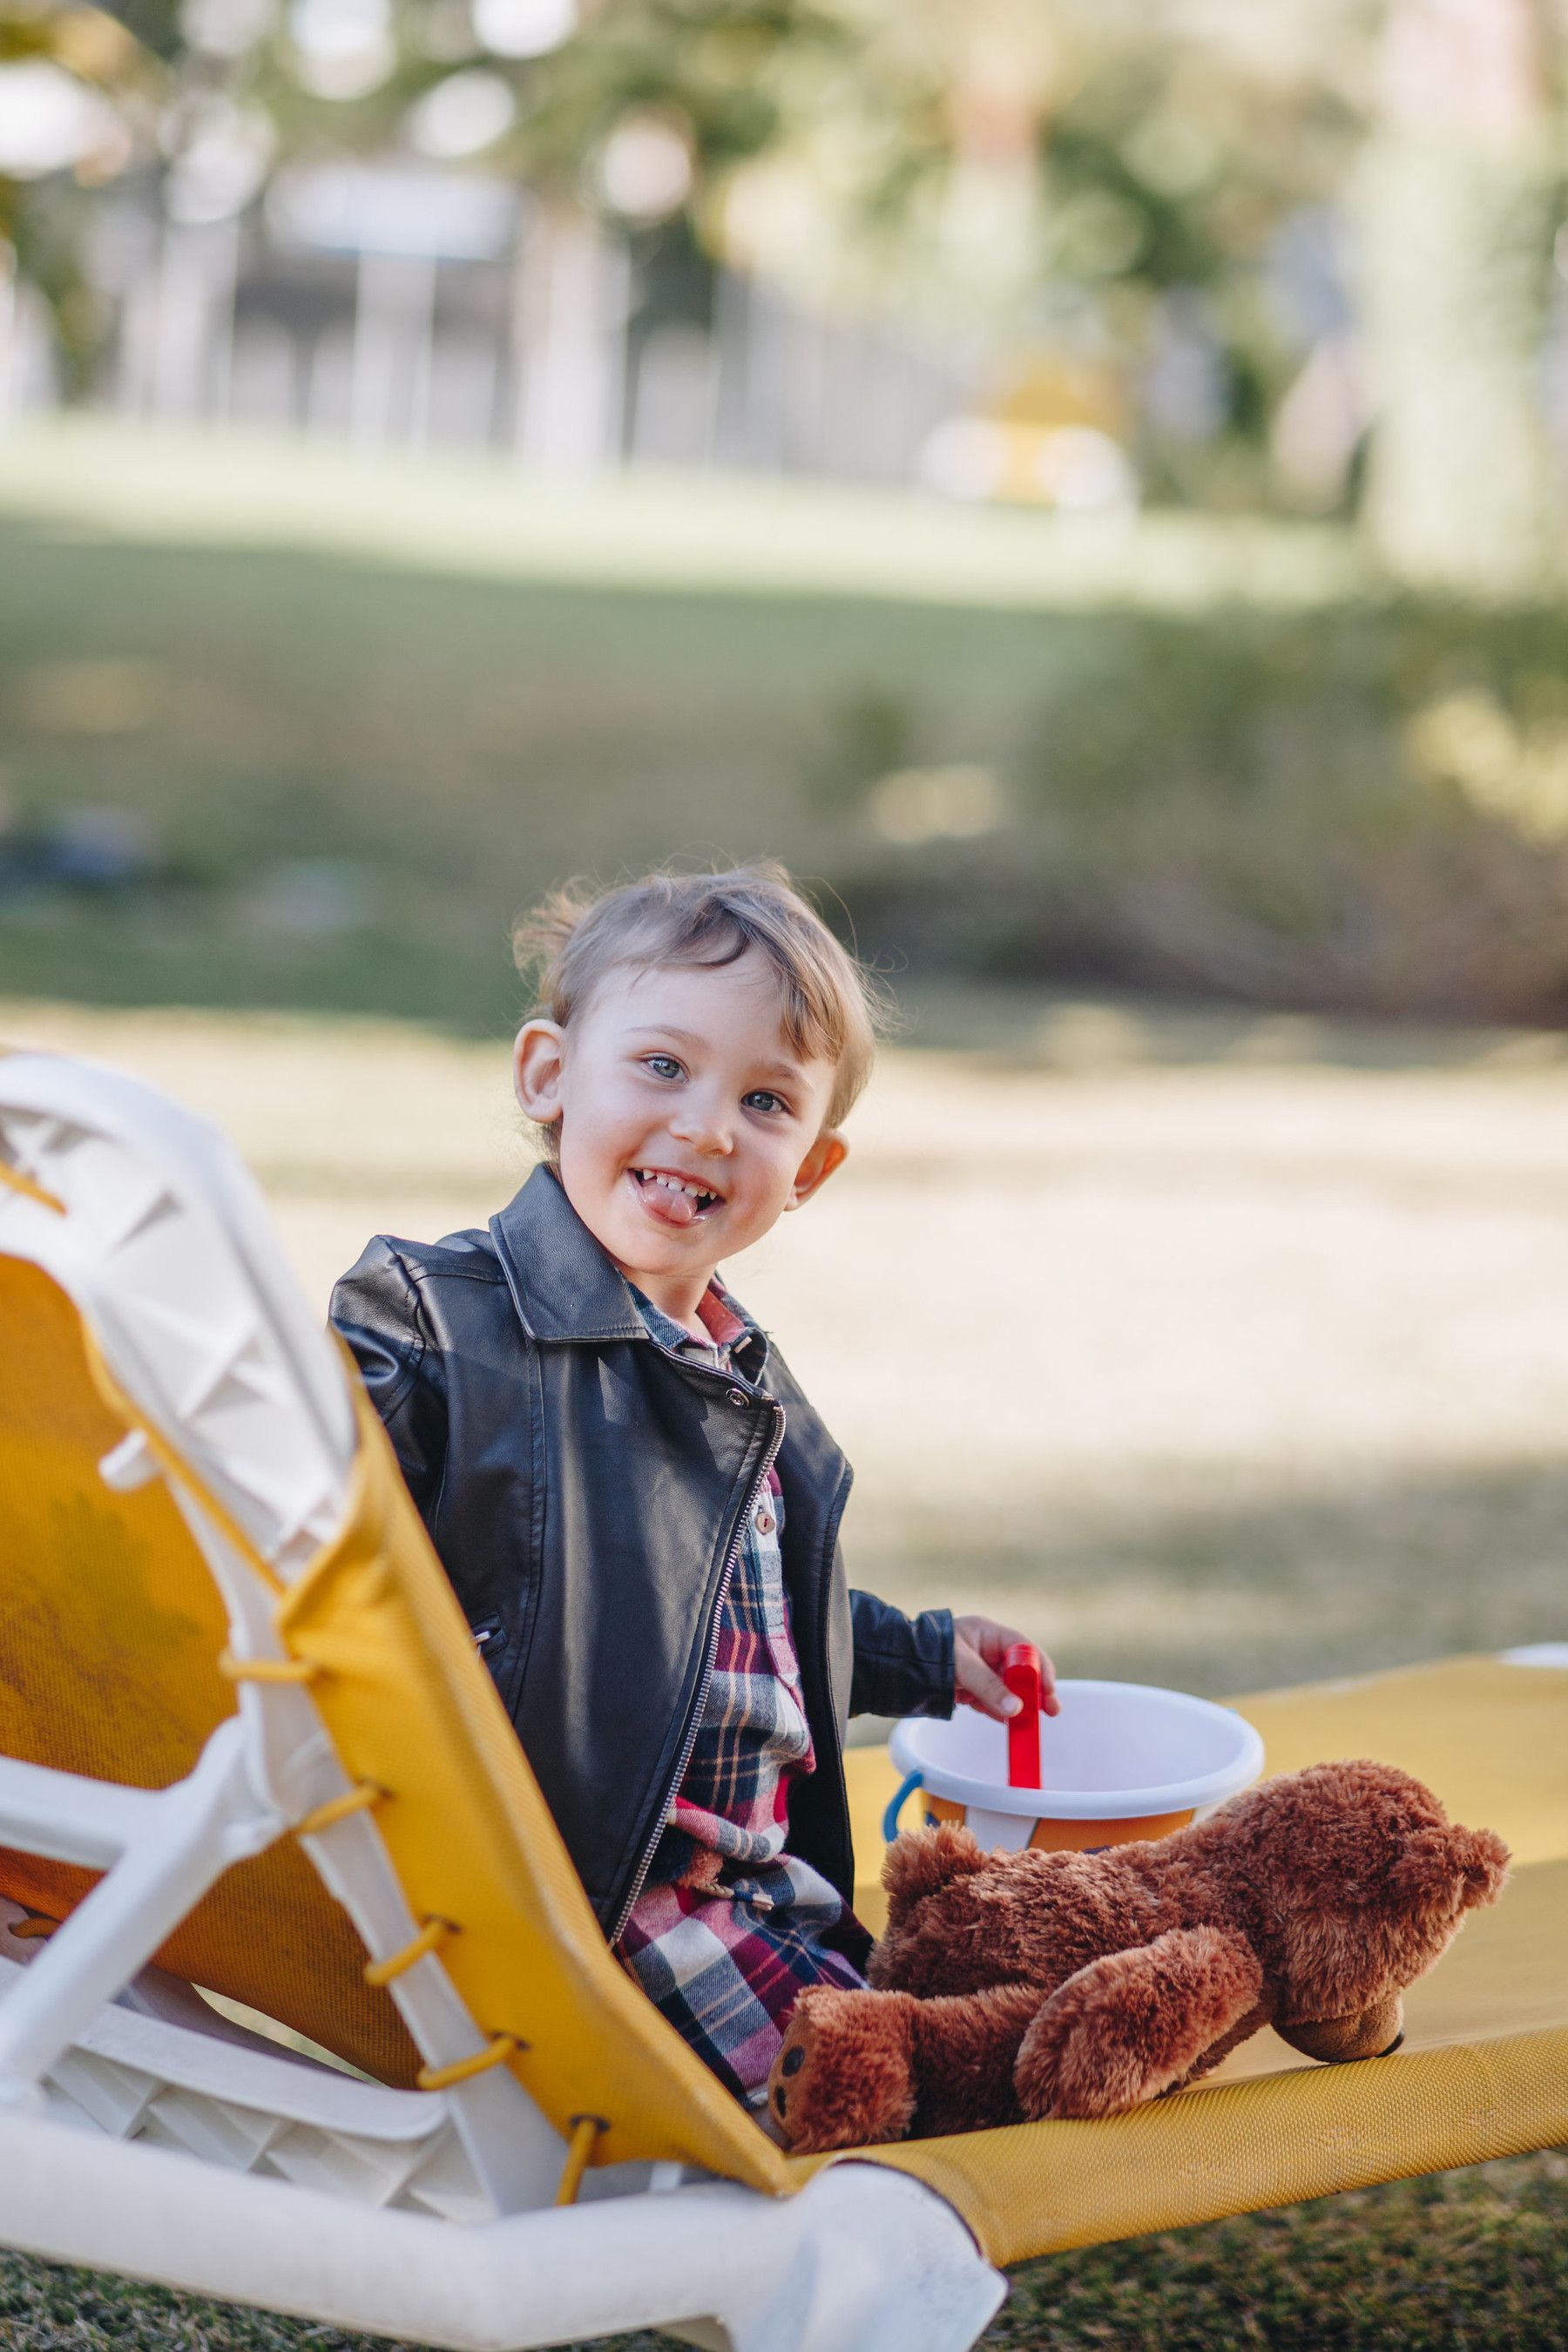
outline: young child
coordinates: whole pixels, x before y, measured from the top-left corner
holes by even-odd
[[[812,1984],[858,1985],[869,1940],[849,1908],[853,1867],[841,1747],[851,1713],[949,1715],[956,1699],[999,1717],[1017,1707],[995,1671],[1015,1632],[981,1616],[906,1615],[847,1584],[837,1538],[851,1471],[766,1337],[720,1282],[716,1268],[813,1196],[846,1159],[839,1125],[868,1077],[875,1042],[865,977],[775,866],[712,876],[656,877],[591,899],[562,892],[519,928],[519,964],[542,964],[539,1010],[516,1040],[516,1095],[543,1139],[544,1160],[490,1225],[426,1246],[379,1236],[337,1288],[331,1308],[393,1439],[404,1473],[608,1940],[668,2019],[735,2095],[759,2100],[795,1996]]]

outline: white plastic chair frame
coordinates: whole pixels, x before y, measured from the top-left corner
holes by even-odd
[[[220,1874],[353,1791],[308,1687],[243,1673],[283,1663],[265,1574],[287,1587],[342,1523],[355,1436],[343,1370],[282,1265],[258,1189],[218,1133],[139,1082],[90,1065],[25,1052],[1,1060],[0,1250],[39,1265],[72,1300],[141,1426],[99,1465],[112,1487],[163,1475],[221,1592],[239,1676],[237,1713],[216,1728],[189,1777],[161,1791],[129,1789],[0,1757],[0,1843],[106,1874],[47,1942],[20,1944],[0,1929],[0,2242],[331,2322],[463,2347],[519,2347],[651,2324],[758,2352],[964,2352],[1005,2291],[951,2208],[918,2182],[877,2166],[833,2167],[787,2201],[639,2163],[589,2173],[580,2205],[550,2211],[569,2158],[565,2146],[509,2071],[495,2067],[433,2092],[398,2092],[299,2062],[228,2026],[147,1962]],[[403,1953],[419,1932],[371,1811],[329,1819],[300,1841],[377,1962]],[[432,1950],[387,1984],[429,2072],[481,2055],[487,2041]]]

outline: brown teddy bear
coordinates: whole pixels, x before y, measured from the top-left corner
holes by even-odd
[[[1266,2023],[1307,2055],[1336,2063],[1388,2053],[1402,2038],[1402,1990],[1436,1965],[1472,1907],[1496,1900],[1507,1877],[1509,1851],[1494,1833],[1452,1826],[1432,1793],[1403,1771],[1372,1761],[1329,1763],[1263,1782],[1198,1823],[1162,1839],[1090,1853],[981,1851],[968,1830],[948,1824],[900,1837],[886,1857],[889,1922],[868,1963],[872,1991],[815,1990],[801,1996],[769,2079],[769,2117],[787,2149],[805,2153],[1047,2117],[1100,2117],[1192,2083]]]

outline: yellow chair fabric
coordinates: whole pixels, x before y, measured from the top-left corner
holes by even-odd
[[[1235,1702],[1263,1736],[1268,1772],[1289,1770],[1333,1756],[1376,1755],[1412,1772],[1433,1789],[1454,1819],[1495,1829],[1509,1843],[1517,1865],[1568,1855],[1568,1671],[1507,1665],[1482,1655],[1258,1695]]]
[[[1330,1756],[1373,1753],[1420,1773],[1459,1818],[1500,1829],[1522,1864],[1500,1909],[1478,1916],[1436,1974],[1408,1997],[1406,2048],[1395,2057],[1342,2069],[1316,2068],[1266,2034],[1238,2051],[1209,2085],[1106,2124],[1038,2124],[865,2151],[948,2196],[998,2263],[1568,2139],[1568,1675],[1474,1660],[1241,1701],[1278,1770]],[[375,1814],[416,1916],[456,1922],[442,1959],[481,2027],[525,2044],[509,2063],[563,2134],[584,2113],[605,2119],[595,2158],[673,2158],[777,2193],[803,2185],[823,2159],[784,2160],[666,2026],[610,1956],[363,1395],[353,1499],[346,1528],[278,1606],[287,1646],[326,1670],[312,1687],[347,1770],[387,1790]],[[0,1484],[8,1557],[0,1605],[0,1752],[149,1787],[182,1774],[234,1701],[213,1664],[226,1629],[205,1566],[161,1485],[111,1496],[95,1465],[123,1432],[90,1385],[75,1308],[34,1268],[0,1259]],[[411,2080],[415,2055],[387,1996],[365,1987],[359,1940],[291,1841],[227,1874],[158,1957],[163,1964],[279,2018],[390,2082]],[[879,1919],[879,1819],[896,1780],[883,1749],[848,1756],[863,1916]],[[0,1892],[58,1916],[90,1882],[88,1874],[0,1853]]]
[[[927,2182],[962,2213],[989,2259],[1001,2265],[1054,2251],[1171,2229],[1557,2144],[1568,2137],[1568,2031],[1557,2030],[1334,2068],[1325,2067],[1190,2093],[1102,2123],[1037,2124],[866,2152]]]
[[[190,1771],[213,1728],[235,1709],[235,1691],[216,1668],[227,1622],[205,1563],[161,1480],[124,1496],[106,1487],[95,1465],[126,1433],[92,1385],[75,1307],[37,1267],[0,1255],[0,1517],[5,1558],[0,1591],[0,1754],[137,1787],[162,1788]],[[389,2084],[412,2084],[419,2057],[389,1996],[363,1984],[364,1947],[304,1854],[290,1839],[229,1870],[155,1957],[171,1972],[260,2010]],[[0,1848],[0,1893],[48,1917],[62,1918],[96,1881],[94,1873]]]

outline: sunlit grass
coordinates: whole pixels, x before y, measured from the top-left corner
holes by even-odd
[[[526,473],[503,456],[357,451],[287,433],[145,425],[82,414],[12,425],[0,446],[0,509],[71,531],[137,541],[245,549],[311,547],[371,563],[479,579],[857,597],[1007,610],[1105,604],[1193,612],[1236,598],[1293,610],[1366,586],[1365,562],[1352,533],[1328,524],[1167,510],[1128,520],[1054,518],[1037,509],[967,506],[899,488],[764,475],[634,466],[596,475]]]

